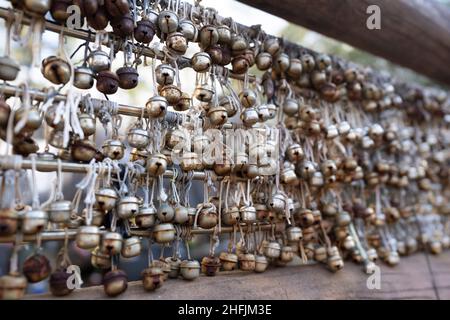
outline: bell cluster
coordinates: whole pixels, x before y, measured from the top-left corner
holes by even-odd
[[[127,289],[128,278],[126,272],[117,268],[119,258],[142,257],[144,240],[148,242],[148,267],[142,271],[142,285],[148,292],[160,288],[169,277],[193,280],[202,275],[213,276],[222,271],[264,272],[274,266],[317,264],[336,272],[344,267],[344,261],[352,261],[361,265],[366,273],[373,273],[378,260],[394,267],[401,257],[421,251],[437,254],[450,247],[449,217],[450,213],[450,99],[445,91],[404,83],[329,55],[318,53],[269,35],[257,27],[245,27],[228,18],[221,18],[216,10],[179,1],[75,0],[13,0],[12,7],[26,17],[42,22],[46,14],[53,26],[68,26],[71,6],[76,5],[90,32],[84,45],[84,59],[78,64],[65,53],[64,30],[60,34],[58,53],[41,61],[42,76],[60,89],[56,93],[49,88],[39,101],[26,85],[20,86],[20,103],[11,104],[14,94],[4,95],[0,100],[0,137],[12,146],[11,153],[1,158],[0,238],[15,242],[9,273],[0,277],[0,299],[16,299],[24,296],[27,284],[49,279],[50,292],[57,296],[69,295],[74,289],[68,285],[70,260],[68,253],[69,230],[75,230],[75,242],[79,248],[90,251],[92,266],[104,271],[103,286],[107,296],[117,296]],[[151,94],[144,106],[132,108],[111,101],[118,89],[132,90],[139,85],[139,71],[151,64],[152,83],[146,85]],[[45,169],[43,162],[55,164],[56,178],[50,199],[41,205],[37,194],[35,171]],[[53,271],[41,245],[41,240],[56,231],[65,230],[64,242]],[[62,176],[70,163],[84,169],[85,177],[77,186],[76,195],[64,195]],[[210,252],[200,262],[191,257],[189,246],[198,233],[210,234]],[[0,59],[0,78],[8,84],[17,78],[21,66],[8,54]],[[17,186],[24,170],[31,171],[33,203],[25,203]],[[17,257],[24,237],[34,237],[36,250],[19,267]],[[196,74],[193,92],[184,91],[179,73],[188,66]],[[203,199],[196,205],[190,199],[193,181],[200,176],[203,183]],[[45,128],[45,150],[40,150],[34,136],[39,128]],[[95,84],[97,91],[107,96],[106,100],[93,99],[85,93]],[[106,128],[107,137],[101,146],[96,145],[94,136],[102,129],[99,124]],[[119,51],[124,53],[124,65],[113,72],[112,63]],[[132,112],[137,119],[126,129],[122,117]],[[151,248],[156,245],[161,246],[161,257],[153,257]],[[221,241],[228,245],[216,255]],[[188,47],[198,50],[187,58]],[[4,196],[9,187],[14,197]],[[32,164],[24,169],[25,160]]]

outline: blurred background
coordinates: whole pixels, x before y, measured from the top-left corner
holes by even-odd
[[[294,25],[274,16],[232,0],[215,1],[211,0],[202,0],[201,5],[216,8],[222,17],[233,17],[234,20],[247,26],[261,24],[263,30],[267,33],[285,38],[316,51],[335,55],[372,68],[376,70],[385,70],[392,74],[398,80],[414,82],[426,85],[437,85],[429,79],[404,68],[399,67],[385,60],[301,27]],[[12,51],[10,55],[21,64],[22,68],[16,84],[27,82],[30,88],[43,88],[53,85],[42,76],[38,66],[31,66],[32,59],[30,47],[30,41],[26,41],[24,46],[12,40],[11,45]],[[110,99],[123,104],[136,105],[144,105],[148,98],[152,96],[151,67],[139,66],[140,83],[137,88],[130,90],[120,90]],[[90,266],[89,252],[78,248],[72,242],[70,255],[73,263],[81,267],[85,286],[101,284],[102,274]],[[145,268],[147,263],[145,249],[141,257],[130,259],[121,259],[118,267],[127,271],[130,280],[140,280],[140,272]],[[39,62],[46,57],[57,53],[59,34],[46,31],[42,38],[42,46],[41,55],[35,60]],[[48,198],[52,181],[56,177],[55,173],[37,173],[38,183],[41,204]],[[209,246],[209,240],[205,236],[196,238],[191,245],[192,256],[198,259],[207,254]],[[63,174],[64,182],[64,193],[67,199],[71,199],[74,193],[75,185],[84,176],[77,174],[68,174]],[[185,69],[180,72],[182,91],[192,92],[195,86],[195,73],[190,69]],[[7,273],[9,268],[10,244],[0,244],[0,275]],[[44,249],[52,262],[62,243],[54,242],[45,242]],[[202,199],[202,186],[197,181],[192,190],[192,194],[192,206]],[[69,56],[82,42],[76,39],[66,38],[65,48]],[[47,282],[43,281],[29,286],[29,293],[39,293],[47,291]],[[4,20],[0,20],[0,54],[3,55],[6,36],[6,31]],[[20,263],[34,251],[34,244],[26,244],[20,252]],[[103,129],[99,125],[96,140],[97,146],[101,146],[105,136]],[[42,129],[36,133],[36,138],[42,152],[45,145]],[[123,65],[123,55],[119,54],[114,61],[112,69],[115,70]],[[84,59],[82,49],[73,58],[74,65],[80,65]],[[186,56],[190,56],[199,49],[196,44],[190,44]],[[89,93],[92,97],[105,98],[94,88],[82,94]],[[1,140],[0,145],[0,156],[7,152],[6,144]],[[224,237],[216,253],[227,245],[228,237]],[[11,7],[9,1],[0,0],[0,7],[5,8]],[[127,128],[133,120],[125,116],[123,128]],[[24,196],[29,196],[28,184],[23,182]],[[154,256],[159,258],[160,248],[154,247]],[[450,0],[438,0],[443,3],[450,6]],[[25,27],[21,34],[24,38],[28,28]],[[167,249],[166,256],[171,254],[171,249]],[[182,256],[186,257],[183,249]]]

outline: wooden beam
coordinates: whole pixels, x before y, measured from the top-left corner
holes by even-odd
[[[241,2],[275,15],[294,23],[377,55],[448,85],[450,85],[450,8],[433,0],[426,1],[420,0],[289,0],[272,1],[268,0],[237,0]],[[378,5],[381,10],[381,30],[369,30],[366,26],[366,22],[369,16],[366,12],[368,5]],[[270,29],[265,31],[270,33]]]

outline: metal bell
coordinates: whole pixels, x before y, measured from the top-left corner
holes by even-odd
[[[154,266],[153,266],[143,270],[142,274],[142,278],[143,286],[146,291],[153,291],[162,286],[162,285],[164,281],[165,277],[164,273],[162,269]]]
[[[95,193],[96,203],[96,204],[100,210],[102,210],[106,212],[112,210],[115,206],[118,198],[118,194],[117,193],[114,189],[106,187],[100,189]]]
[[[268,204],[269,208],[276,212],[277,213],[282,213],[285,211],[286,203],[286,197],[281,193],[277,193],[275,194],[274,194]]]
[[[237,106],[235,104],[231,103],[230,98],[227,96],[223,96],[219,101],[219,105],[225,107],[227,114],[229,118],[233,117],[237,112],[238,110]]]
[[[292,242],[296,242],[302,239],[303,237],[302,229],[298,227],[294,226],[292,226],[287,229],[287,237],[288,241]]]
[[[41,281],[45,279],[50,275],[51,269],[50,263],[47,257],[41,254],[35,253],[26,259],[23,264],[22,271],[24,275],[30,283],[36,283]]]
[[[324,178],[322,172],[318,171],[313,172],[313,173],[309,179],[309,182],[311,186],[316,187],[322,187],[324,184]]]
[[[198,261],[194,260],[185,260],[181,262],[180,267],[180,273],[184,280],[193,280],[199,277],[200,273],[200,264]]]
[[[280,257],[281,253],[281,247],[279,243],[275,241],[271,241],[267,243],[266,244],[263,248],[264,252],[264,255],[269,258],[276,259]]]
[[[228,252],[221,252],[219,256],[222,268],[225,271],[231,271],[237,269],[238,257],[236,254]]]
[[[155,34],[156,27],[154,23],[152,23],[149,19],[145,18],[144,18],[143,19],[137,22],[134,31],[134,38],[139,42],[146,44],[151,42]]]
[[[89,140],[87,137],[86,139],[80,140],[79,139],[74,141],[71,146],[71,155],[72,159],[77,161],[88,162],[90,161],[96,156],[97,152],[96,146],[94,142]]]
[[[116,75],[118,76],[119,80],[119,87],[123,89],[131,89],[135,88],[138,84],[139,80],[139,75],[136,69],[132,67],[129,67],[125,66],[116,70]]]
[[[238,258],[239,264],[239,268],[244,271],[254,271],[255,269],[255,255],[250,253],[241,253],[243,254],[239,254]]]
[[[97,75],[97,80],[96,87],[98,91],[104,94],[108,95],[116,93],[119,87],[119,77],[114,73],[108,70],[103,70],[105,71],[100,71]]]
[[[291,262],[293,260],[294,256],[294,251],[292,247],[287,245],[286,245],[281,248],[280,260],[285,263]]]
[[[23,276],[13,273],[15,274],[10,274],[4,275],[0,277],[0,300],[16,300],[21,299],[25,296],[27,285],[27,279]]]
[[[206,84],[203,84],[196,87],[193,94],[196,99],[202,102],[211,102],[214,96],[215,92],[212,87]]]
[[[282,183],[290,185],[295,184],[297,181],[297,175],[296,175],[292,164],[286,161],[280,173],[280,178],[282,182]]]
[[[291,58],[290,61],[289,67],[287,71],[287,75],[292,79],[296,80],[300,79],[303,69],[302,63],[300,59],[295,58]]]
[[[17,110],[16,111],[14,115],[14,122],[15,124],[22,120],[25,116],[26,117],[25,126],[21,129],[21,133],[29,133],[33,132],[38,129],[41,125],[43,120],[43,118],[40,112],[36,107],[32,107],[31,109],[26,110],[26,109],[22,107]]]
[[[104,143],[102,147],[102,151],[105,157],[107,157],[113,160],[119,160],[123,158],[125,150],[125,146],[124,145],[120,140],[114,139],[109,139],[104,142]]]
[[[116,269],[108,272],[104,275],[103,280],[104,291],[108,296],[113,297],[117,296],[123,293],[127,289],[128,285],[128,278],[125,272],[121,270]]]
[[[250,89],[245,89],[239,93],[239,98],[241,103],[243,107],[247,108],[252,107],[256,104],[257,98],[256,92]]]
[[[264,41],[263,46],[264,50],[273,56],[276,56],[279,52],[281,48],[279,40],[276,38],[268,38]]]
[[[46,12],[50,10],[51,5],[51,1],[49,0],[24,0],[24,4],[25,6],[28,10],[41,15],[45,15]]]
[[[299,110],[299,105],[296,99],[288,98],[284,101],[283,106],[283,111],[286,115],[291,116],[293,116],[297,114]]]
[[[214,106],[216,107],[211,107],[208,111],[207,115],[212,125],[222,125],[226,123],[228,119],[228,114],[226,109],[222,106]]]
[[[67,285],[70,281],[71,280],[70,278],[71,274],[66,272],[68,270],[64,268],[59,268],[51,274],[49,280],[49,289],[53,296],[61,297],[69,294],[75,289],[69,289]]]
[[[211,58],[209,54],[205,52],[197,52],[192,56],[191,61],[191,65],[194,70],[195,71],[199,73],[207,72],[211,66],[212,64]]]
[[[215,227],[218,223],[218,216],[212,204],[208,203],[204,204],[198,204],[203,206],[200,210],[199,214],[198,215],[198,226],[202,228],[203,229],[210,229]]]
[[[0,236],[7,236],[12,235],[17,231],[18,227],[18,218],[19,218],[18,214],[15,209],[3,208],[5,209],[0,209]]]
[[[172,242],[175,238],[175,229],[172,223],[163,223],[155,226],[153,230],[153,235],[157,243],[167,243]]]
[[[119,218],[124,219],[128,219],[134,217],[134,215],[138,213],[139,211],[139,206],[140,202],[138,198],[134,196],[127,196],[120,198],[118,203],[117,206],[117,213]]]
[[[179,111],[185,111],[189,109],[191,105],[191,98],[190,94],[186,93],[187,92],[182,92],[182,94],[178,102],[174,105],[173,106],[174,110]]]
[[[145,148],[149,143],[150,139],[149,135],[147,131],[141,128],[137,127],[130,129],[127,136],[127,140],[129,145],[134,148],[141,149]]]
[[[147,101],[146,106],[146,110],[149,116],[153,118],[158,118],[162,117],[166,114],[168,106],[168,102],[166,98],[162,96],[154,96]]]
[[[179,24],[179,20],[177,14],[171,11],[165,10],[164,10],[159,13],[158,20],[158,24],[159,28],[163,33],[167,34],[172,33],[177,31]]]
[[[272,65],[272,56],[270,53],[266,52],[260,52],[256,57],[256,65],[259,70],[264,71],[268,70]]]
[[[266,271],[267,268],[269,264],[269,262],[266,257],[267,256],[261,255],[256,255],[255,258],[255,266],[254,271],[258,273],[262,273],[262,272]]]
[[[199,36],[199,41],[202,48],[205,48],[210,47],[217,44],[219,40],[219,35],[218,31],[216,27],[212,25],[205,25],[200,29]]]
[[[175,215],[175,211],[173,207],[167,203],[162,203],[159,207],[157,211],[157,215],[158,219],[162,222],[169,222],[173,220]]]
[[[18,74],[20,70],[20,65],[8,56],[2,56],[4,57],[0,57],[0,79],[6,81],[14,81],[17,77]]]
[[[301,56],[302,66],[304,71],[309,73],[310,72],[314,69],[315,65],[315,60],[313,56],[311,55],[306,53]]]
[[[99,246],[92,251],[91,256],[91,263],[93,267],[100,269],[110,269],[111,265],[111,258],[108,254],[101,252]]]
[[[196,41],[198,33],[197,27],[195,26],[193,22],[188,19],[183,19],[179,22],[179,26],[178,29],[184,36],[188,41]]]
[[[181,89],[177,87],[178,86],[171,84],[173,85],[166,85],[160,88],[159,90],[159,94],[166,99],[169,105],[176,105],[180,99],[182,95]]]
[[[77,67],[74,72],[74,85],[76,88],[83,89],[91,89],[94,83],[94,79],[95,75],[91,68],[80,66],[82,67]]]
[[[92,249],[96,247],[100,244],[101,236],[98,226],[94,226],[90,225],[92,226],[83,226],[78,229],[76,239],[76,243],[79,248],[86,249]]]
[[[256,222],[257,218],[256,211],[255,207],[251,206],[243,206],[239,208],[240,216],[240,221],[250,224],[254,222]]]
[[[231,64],[232,62],[232,69],[233,73],[238,74],[244,74],[249,69],[250,65],[250,63],[245,55],[240,55],[233,58]]]
[[[82,113],[78,115],[78,117],[79,121],[81,129],[82,129],[83,133],[86,137],[94,134],[96,130],[96,120],[95,116],[92,115],[87,113]]]
[[[248,127],[250,127],[257,123],[259,120],[259,116],[256,108],[252,107],[251,107],[243,110],[241,114],[241,119],[244,125]]]
[[[52,202],[47,206],[46,211],[48,212],[50,221],[56,223],[67,223],[70,219],[70,215],[73,209],[72,204],[72,202],[67,200],[57,200],[53,202]]]
[[[34,210],[29,210],[24,212],[21,218],[22,220],[21,229],[24,234],[35,234],[43,230],[46,226],[48,222],[48,213],[45,211],[36,209]]]
[[[170,271],[168,275],[168,278],[172,278],[174,279],[178,278],[178,277],[180,273],[180,268],[181,260],[177,258],[173,257],[167,257],[165,260],[166,263],[170,265]]]
[[[142,245],[141,240],[137,237],[131,237],[123,240],[122,250],[121,251],[121,255],[126,258],[130,258],[139,256],[141,253],[142,249]]]
[[[186,53],[188,45],[187,40],[181,32],[174,32],[169,34],[166,40],[166,46],[169,50],[171,52],[177,55],[182,55]]]
[[[151,206],[152,207],[141,208],[135,218],[136,225],[141,228],[148,228],[153,227],[156,221],[156,210],[155,208]]]
[[[295,143],[290,145],[289,145],[286,151],[286,155],[290,162],[291,161],[293,163],[297,163],[304,159],[304,153],[303,149],[300,145],[300,144]]]
[[[203,257],[201,264],[201,271],[207,276],[215,276],[218,272],[220,268],[220,259],[217,257],[210,256],[208,257]]]
[[[111,256],[118,254],[121,252],[123,242],[122,235],[119,233],[110,231],[103,234],[103,236],[101,242],[100,250],[104,253],[105,253]]]
[[[147,161],[146,167],[148,171],[149,174],[154,177],[162,175],[166,170],[167,166],[167,160],[166,156],[160,153],[158,153],[150,156],[150,157]]]
[[[155,72],[156,80],[158,84],[163,86],[166,85],[173,84],[175,77],[175,69],[171,66],[167,64],[161,64],[156,67]]]
[[[91,69],[96,73],[100,72],[101,71],[105,71],[110,69],[111,63],[110,56],[105,52],[100,49],[97,49],[90,54],[88,58],[88,63]]]
[[[222,218],[221,222],[226,225],[233,226],[231,225],[236,225],[239,221],[240,215],[240,211],[238,207],[234,206],[231,207],[225,210],[223,210],[221,219]]]
[[[188,208],[185,207],[180,205],[178,205],[175,207],[174,218],[174,222],[180,224],[184,224],[189,221],[189,213]]]
[[[264,122],[270,119],[271,119],[271,114],[270,114],[268,106],[266,104],[262,104],[257,107],[257,111],[259,119],[260,122]]]
[[[338,226],[343,227],[347,226],[351,223],[352,219],[350,215],[347,211],[342,211],[340,212],[339,212],[336,218],[336,222]]]
[[[280,53],[275,57],[273,65],[273,69],[277,71],[279,73],[283,73],[287,71],[290,65],[290,59],[288,55],[284,53]]]

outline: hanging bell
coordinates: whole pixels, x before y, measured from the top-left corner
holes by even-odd
[[[88,63],[90,68],[96,73],[103,71],[109,70],[111,65],[111,63],[110,56],[105,52],[100,49],[97,49],[90,54],[88,58]]]
[[[299,110],[299,105],[296,99],[288,98],[284,101],[282,109],[284,113],[289,116],[293,116],[297,114]]]
[[[64,60],[55,56],[51,56],[46,58],[42,61],[41,71],[45,78],[51,82],[58,85],[61,84],[66,84],[70,79],[71,73],[71,69],[69,64]]]
[[[264,255],[269,258],[276,259],[280,257],[281,253],[281,247],[279,243],[275,241],[271,241],[267,243],[266,244],[263,249],[264,251]]]
[[[119,85],[119,77],[114,73],[108,70],[104,70],[106,71],[100,71],[97,75],[97,80],[96,87],[98,91],[104,94],[108,95],[116,93],[118,89]]]
[[[103,280],[104,291],[107,295],[111,297],[115,297],[125,292],[128,286],[128,278],[126,273],[121,270],[118,269],[110,271],[104,275]]]
[[[256,222],[257,220],[256,210],[255,207],[251,206],[243,206],[239,208],[240,216],[240,221],[242,221],[244,223],[250,224]]]
[[[270,53],[266,52],[260,52],[256,57],[256,65],[259,70],[264,71],[268,70],[272,65],[272,56]]]
[[[295,173],[293,166],[291,163],[285,162],[285,163],[280,173],[280,179],[282,183],[290,185],[294,184],[298,181],[297,176]]]
[[[74,141],[71,146],[71,156],[73,160],[85,162],[89,162],[96,156],[97,152],[96,146],[94,142],[89,140],[87,137],[86,139]]]
[[[102,252],[101,251],[99,247],[97,247],[92,251],[91,256],[91,263],[93,267],[100,269],[110,269],[111,267],[111,259],[110,255]]]
[[[48,213],[45,211],[37,209],[33,210],[29,210],[24,212],[21,218],[22,220],[21,225],[21,229],[24,234],[35,234],[43,230],[46,226],[48,222]]]
[[[150,267],[145,269],[144,269],[142,273],[142,278],[143,286],[146,291],[153,291],[162,286],[163,283],[165,278],[164,273],[162,269],[157,267]]]
[[[0,277],[0,300],[16,300],[21,299],[25,296],[27,285],[27,280],[25,277],[18,274],[8,274]]]
[[[293,163],[297,163],[304,159],[304,153],[303,149],[300,145],[300,144],[295,143],[290,145],[289,145],[286,151],[286,155],[289,161]]]
[[[223,210],[221,219],[222,218],[221,222],[226,225],[233,226],[231,225],[235,225],[239,222],[240,214],[239,208],[235,206],[230,207],[230,208]]]
[[[17,212],[13,209],[10,209],[6,208],[4,209],[0,209],[0,236],[7,236],[12,235],[17,231],[18,227],[18,219],[19,217]]]
[[[264,41],[263,46],[264,50],[273,56],[276,56],[279,52],[281,48],[279,40],[276,38],[268,38]]]
[[[98,31],[105,29],[108,25],[109,20],[108,13],[105,8],[104,6],[98,6],[97,10],[95,11],[90,11],[86,12],[86,19],[89,26]],[[85,0],[85,2],[93,2],[91,1],[87,1]]]
[[[129,13],[130,9],[130,8],[129,4],[127,0],[104,0],[104,6],[110,17],[119,17]]]
[[[171,66],[167,64],[161,64],[156,67],[155,72],[156,80],[158,84],[162,86],[166,85],[173,84],[173,83],[175,79],[175,69]]]
[[[23,275],[27,278],[28,282],[33,283],[39,282],[45,279],[50,275],[51,269],[50,263],[47,257],[41,254],[36,253],[30,256],[24,261],[23,266]]]
[[[166,156],[160,153],[158,153],[150,156],[150,157],[147,161],[146,167],[148,172],[150,176],[154,177],[162,175],[166,170],[168,163],[167,165],[167,160]]]
[[[154,96],[148,100],[146,104],[146,110],[149,116],[153,118],[158,118],[162,117],[166,114],[168,106],[168,102],[166,98],[162,96]]]
[[[140,228],[149,228],[155,225],[156,219],[156,211],[154,207],[148,207],[144,208],[141,208],[139,212],[135,217],[135,221],[137,226]]]
[[[105,187],[100,189],[95,193],[96,203],[99,209],[105,212],[112,210],[115,206],[118,198],[117,192],[113,189],[111,188]]]
[[[17,77],[18,74],[20,70],[20,65],[8,56],[2,56],[4,57],[0,57],[0,79],[6,81],[14,81]]]
[[[182,93],[178,86],[171,84],[173,85],[166,85],[162,86],[159,90],[159,94],[166,99],[169,105],[176,105],[180,99],[182,95]]]
[[[199,277],[200,273],[200,264],[198,261],[194,260],[185,260],[181,262],[180,267],[180,273],[184,280],[193,280]]]
[[[179,21],[178,16],[174,12],[166,10],[159,12],[158,21],[158,25],[162,33],[169,34],[177,31],[179,23]]]
[[[263,105],[259,105],[257,108],[257,111],[259,119],[260,122],[264,122],[270,119],[271,119],[271,115],[269,111],[268,105],[264,104]]]
[[[142,129],[144,128],[135,127],[135,128],[130,129],[127,136],[127,140],[129,145],[134,148],[141,149],[145,148],[149,144],[150,140],[149,134],[148,134],[147,130]]]
[[[203,257],[201,264],[201,272],[208,276],[214,276],[219,272],[220,266],[220,259],[217,257],[209,256],[205,256],[207,257]]]
[[[117,17],[113,18],[110,20],[110,24],[113,29],[113,33],[118,36],[122,38],[131,37],[135,28],[134,21],[130,13]]]
[[[241,55],[234,57],[231,62],[232,64],[232,69],[233,73],[238,74],[242,74],[246,73],[250,66],[250,63],[245,55]]]
[[[175,229],[172,223],[163,223],[155,226],[153,230],[153,235],[157,243],[167,243],[172,242],[175,238]]]
[[[104,156],[109,158],[113,160],[119,160],[123,158],[125,150],[125,146],[124,145],[120,140],[114,139],[109,139],[104,142],[104,143],[102,147],[102,152]]]
[[[215,92],[212,87],[207,84],[201,84],[203,85],[198,85],[195,89],[193,94],[196,99],[202,102],[211,102],[214,96]]]
[[[287,245],[286,245],[281,248],[280,260],[285,263],[288,263],[292,261],[294,257],[294,251],[292,247]]]
[[[214,209],[215,209],[212,204],[208,203],[203,203],[205,204],[199,204],[199,206],[202,206],[198,215],[198,226],[202,228],[203,229],[211,229],[215,227],[217,225],[218,221],[218,216]]]
[[[83,133],[86,137],[94,134],[96,130],[96,120],[95,116],[92,115],[87,113],[82,113],[78,115],[78,119],[80,124],[81,130],[82,128]]]
[[[139,212],[139,206],[140,202],[138,198],[134,196],[126,196],[121,198],[120,198],[116,209],[118,217],[122,219],[129,219]]]
[[[118,76],[119,82],[119,87],[123,89],[132,89],[136,87],[138,85],[139,75],[136,69],[132,67],[129,67],[125,66],[116,70],[116,75]]]
[[[287,238],[289,242],[295,242],[300,241],[303,237],[302,229],[298,227],[294,226],[292,226],[288,228],[286,232],[287,234]]]
[[[196,41],[198,33],[197,27],[195,26],[193,22],[188,19],[183,19],[179,22],[179,26],[178,29],[188,41]]]
[[[143,19],[137,22],[134,31],[134,37],[137,41],[142,43],[147,44],[151,42],[155,34],[156,26],[149,19],[145,18],[143,18]]]
[[[245,89],[239,93],[239,98],[241,103],[243,107],[247,108],[252,107],[256,104],[257,98],[256,92],[250,89]]]
[[[239,264],[239,268],[244,271],[254,271],[255,269],[256,264],[255,259],[255,255],[250,253],[240,253],[238,257]]]
[[[231,271],[237,269],[238,257],[236,254],[229,252],[221,252],[219,256],[222,268],[225,271]]]
[[[267,260],[266,256],[262,255],[256,255],[255,258],[255,266],[254,271],[258,273],[260,273],[265,272],[269,264],[268,260]]]
[[[199,39],[200,45],[203,49],[204,48],[210,47],[217,44],[219,40],[219,35],[218,31],[216,27],[212,25],[205,25],[200,29],[199,34]]]
[[[67,223],[70,219],[70,215],[73,209],[72,204],[72,202],[67,200],[57,200],[52,202],[47,206],[46,211],[48,212],[50,221],[56,223]]]
[[[83,89],[91,89],[94,83],[94,77],[95,75],[91,68],[80,66],[82,67],[77,67],[74,72],[74,85],[76,88]]]
[[[210,68],[212,64],[211,58],[209,54],[205,52],[197,52],[192,56],[191,61],[191,65],[194,70],[195,71],[199,73],[203,73],[208,71]]]
[[[342,211],[338,213],[336,220],[337,225],[341,227],[345,227],[347,226],[352,222],[350,214],[346,211]]]
[[[46,12],[50,10],[51,5],[51,1],[49,0],[24,0],[24,4],[27,9],[32,12],[41,15],[45,15]]]
[[[207,115],[212,125],[222,125],[226,123],[228,119],[228,115],[227,111],[225,107],[219,106],[214,106],[216,107],[211,107],[208,111]]]
[[[168,275],[168,278],[177,279],[180,273],[180,268],[181,260],[177,258],[173,257],[169,257],[165,259],[165,262],[170,265],[170,271]]]
[[[226,110],[229,118],[233,117],[237,112],[238,110],[237,106],[233,103],[231,103],[231,101],[229,97],[227,96],[223,96],[219,101],[219,105],[225,107]]]
[[[180,205],[178,205],[175,207],[174,218],[174,222],[178,224],[184,224],[188,222],[189,220],[189,213],[188,208],[185,207]]]
[[[324,184],[324,178],[322,172],[318,171],[314,171],[316,172],[313,172],[309,180],[310,185],[314,187],[322,187]]]
[[[286,198],[283,194],[279,193],[276,193],[276,194],[271,197],[273,198],[269,201],[268,205],[270,209],[277,213],[282,213],[285,211],[286,203]]]
[[[184,111],[189,110],[189,109],[191,105],[191,97],[188,93],[184,92],[183,92],[179,100],[173,107],[175,111]]]
[[[141,240],[137,237],[131,237],[123,240],[122,250],[121,251],[121,255],[126,258],[130,258],[139,256],[141,253],[142,249],[142,245]]]
[[[74,290],[73,288],[69,288],[67,284],[70,282],[71,273],[69,272],[65,272],[68,271],[64,268],[60,268],[56,270],[50,275],[49,282],[49,289],[53,296],[61,297],[69,294]]]
[[[259,120],[259,116],[256,108],[252,107],[251,107],[243,110],[241,114],[241,119],[244,125],[248,127],[250,127],[256,124]]]
[[[173,207],[167,203],[162,203],[159,207],[157,211],[157,215],[158,219],[162,222],[169,222],[173,220],[175,215],[175,211]]]
[[[101,242],[100,251],[101,249],[102,253],[107,253],[107,254],[112,256],[120,253],[122,248],[122,236],[120,233],[116,232],[109,231],[109,232],[104,233]]]
[[[169,50],[169,52],[171,52],[177,55],[182,55],[186,53],[188,45],[187,40],[181,32],[173,32],[168,35],[166,39],[166,45]]]
[[[99,229],[97,226],[89,225],[91,226],[83,226],[78,229],[76,239],[76,243],[79,248],[86,249],[92,249],[96,247],[100,244],[100,240],[101,236]]]

